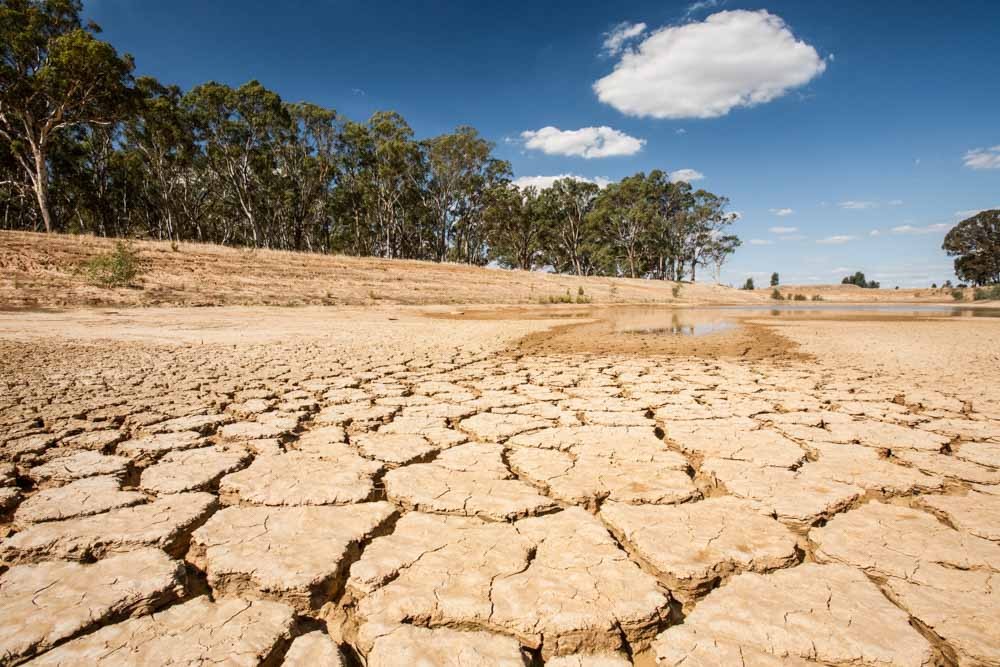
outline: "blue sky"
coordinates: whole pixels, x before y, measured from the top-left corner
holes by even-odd
[[[703,176],[693,184],[727,196],[742,217],[734,228],[745,243],[722,272],[723,283],[780,272],[785,282],[831,282],[858,268],[886,285],[919,286],[954,278],[939,242],[961,212],[1000,207],[1000,6],[996,0],[932,1],[745,2],[739,1],[592,3],[506,1],[502,3],[337,1],[311,2],[92,0],[84,11],[104,27],[104,37],[136,58],[138,71],[187,88],[210,79],[237,85],[255,77],[290,101],[310,100],[361,121],[377,109],[400,111],[422,137],[469,123],[497,144],[497,154],[511,161],[517,178],[571,174],[594,179],[617,179],[641,170],[694,171]]]

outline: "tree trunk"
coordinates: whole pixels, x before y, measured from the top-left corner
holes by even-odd
[[[35,165],[35,173],[33,174],[34,188],[40,212],[44,222],[46,232],[51,234],[52,228],[52,221],[48,198],[48,191],[47,172],[44,153],[41,149],[37,148],[33,150]]]

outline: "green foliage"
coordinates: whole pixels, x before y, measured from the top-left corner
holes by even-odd
[[[994,285],[987,287],[976,287],[973,293],[973,300],[977,301],[986,300],[1000,300],[1000,285]]]
[[[672,291],[672,295],[675,299],[679,297],[682,289],[682,285],[678,284],[675,284],[672,288],[671,293]]]
[[[792,297],[794,301],[807,301],[807,299],[806,295],[802,294],[796,294]]]
[[[741,289],[746,290],[754,290],[755,288],[754,282],[752,276],[751,278],[747,278],[744,284]]]
[[[975,285],[983,285],[1000,283],[1000,208],[981,212],[961,222],[949,231],[945,237],[942,246],[949,256],[957,257],[954,261],[954,270],[958,277]]]
[[[785,299],[784,298],[781,292],[777,289],[773,289],[771,293],[771,299],[780,301]]]
[[[818,301],[823,301],[823,297],[818,294],[811,296],[811,300],[815,302]]]
[[[136,279],[145,271],[137,252],[129,245],[122,241],[118,241],[113,252],[99,255],[84,263],[83,269],[89,281],[93,284],[104,288],[129,287],[134,285]]]
[[[778,286],[780,282],[780,278],[778,272],[771,273],[770,282],[770,287],[774,287]]]
[[[864,273],[860,271],[856,271],[853,275],[844,277],[842,280],[842,284],[846,284],[855,285],[862,288],[873,289],[880,289],[880,283],[876,281],[867,281]]]
[[[965,297],[964,291],[960,289],[952,289],[951,294],[952,298],[956,301],[963,301]]]

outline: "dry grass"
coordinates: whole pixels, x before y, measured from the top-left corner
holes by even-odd
[[[586,294],[586,303],[676,304],[680,305],[769,303],[767,291],[748,292],[711,284],[686,284],[678,291],[672,282],[554,275],[538,272],[513,271],[417,261],[388,260],[266,250],[249,250],[197,244],[139,241],[132,244],[145,268],[142,277],[133,288],[100,288],[89,283],[80,267],[115,248],[115,240],[95,237],[8,232],[0,232],[0,308],[33,308],[89,306],[340,305],[517,304],[548,303],[569,295]],[[824,300],[913,300],[912,291],[866,290],[838,286],[831,288],[796,288],[808,294],[822,290]],[[921,300],[950,300],[946,290],[937,296],[925,289]]]

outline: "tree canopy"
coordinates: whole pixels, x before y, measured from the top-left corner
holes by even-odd
[[[956,257],[954,264],[955,273],[961,279],[977,285],[996,284],[1000,283],[1000,210],[995,209],[983,211],[961,222],[948,232],[941,247],[950,256]]]

